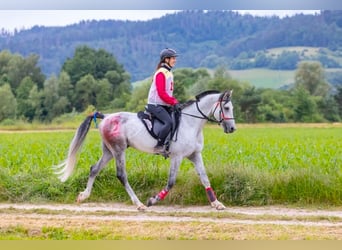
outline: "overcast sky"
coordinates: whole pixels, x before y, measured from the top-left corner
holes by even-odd
[[[28,29],[36,25],[45,26],[62,26],[77,23],[83,20],[106,20],[110,19],[123,20],[148,20],[160,17],[169,13],[171,14],[177,12],[174,10],[0,10],[0,30],[4,29],[8,31],[13,31],[16,27],[18,30],[23,29]],[[263,16],[268,15],[277,15],[281,17],[295,15],[293,14],[300,13],[311,14],[320,11],[310,10],[242,10],[241,13],[250,13],[250,14]]]

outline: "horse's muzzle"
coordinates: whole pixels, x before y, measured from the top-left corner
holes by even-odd
[[[232,133],[237,129],[233,126],[226,126],[228,125],[224,126],[224,132],[227,133]]]

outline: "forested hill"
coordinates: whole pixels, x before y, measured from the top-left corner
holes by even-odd
[[[12,35],[3,30],[0,35],[0,50],[8,49],[13,53],[19,53],[24,56],[34,53],[40,56],[40,65],[44,74],[49,75],[53,73],[58,75],[65,60],[72,57],[76,47],[80,45],[87,45],[93,48],[102,48],[113,54],[118,61],[130,73],[132,81],[144,79],[152,74],[157,62],[160,50],[166,47],[175,48],[181,55],[176,67],[190,67],[195,68],[202,67],[213,68],[223,63],[227,63],[242,52],[257,51],[272,48],[288,46],[302,46],[325,47],[336,51],[342,43],[342,11],[323,11],[319,14],[313,15],[298,15],[281,19],[277,17],[254,17],[250,15],[243,15],[230,11],[184,11],[148,21],[117,21],[113,20],[93,21],[83,21],[77,24],[61,27],[40,27],[36,26],[28,30],[17,31]]]

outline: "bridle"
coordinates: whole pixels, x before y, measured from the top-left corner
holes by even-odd
[[[235,118],[233,117],[227,117],[224,115],[223,108],[224,105],[231,101],[230,95],[226,92],[222,94],[216,103],[215,107],[212,113],[213,114],[215,113],[219,106],[219,109],[220,107],[219,114],[220,120],[215,119],[215,117],[213,118],[211,118],[204,114],[201,110],[198,103],[199,103],[200,100],[198,98],[196,101],[196,107],[201,116],[199,116],[182,112],[182,114],[196,118],[201,119],[205,119],[205,120],[217,123],[220,125],[223,121],[228,120],[235,120]],[[224,103],[224,104],[221,103],[225,102]]]

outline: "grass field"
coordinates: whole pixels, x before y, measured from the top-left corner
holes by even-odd
[[[342,204],[342,126],[338,124],[303,125],[297,124],[279,126],[269,125],[241,125],[236,133],[226,136],[218,126],[207,126],[204,131],[205,141],[203,156],[209,177],[220,200],[229,205],[250,205],[283,204],[338,206]],[[20,132],[0,133],[0,201],[17,202],[41,202],[48,201],[69,203],[74,201],[77,194],[85,188],[90,166],[96,162],[101,154],[100,138],[97,130],[91,130],[82,149],[75,172],[66,183],[60,183],[50,168],[65,158],[69,144],[75,131],[38,131],[31,133]],[[164,160],[161,156],[148,155],[129,148],[127,154],[127,162],[128,176],[132,186],[141,200],[145,200],[165,186],[168,174],[169,160]],[[167,198],[165,203],[182,204],[207,204],[207,198],[198,178],[190,162],[185,160],[181,166],[175,187]],[[110,201],[131,202],[124,189],[116,178],[114,164],[112,161],[96,180],[90,201]]]
[[[264,69],[250,69],[248,70],[229,70],[229,72],[233,78],[244,82],[248,82],[257,88],[271,88],[276,89],[286,85],[294,83],[294,79],[295,71],[276,70]]]

